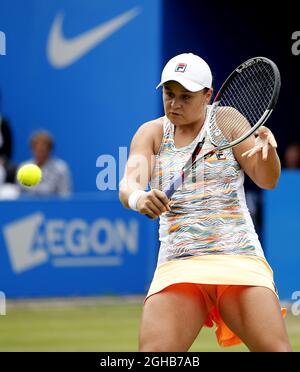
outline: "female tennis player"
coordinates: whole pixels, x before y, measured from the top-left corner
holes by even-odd
[[[144,306],[140,328],[139,351],[188,351],[204,324],[211,328],[215,322],[217,340],[221,346],[229,346],[244,342],[250,351],[291,351],[280,305],[273,278],[273,273],[265,258],[246,205],[243,186],[244,172],[261,188],[274,189],[280,174],[280,163],[276,150],[277,145],[273,135],[267,127],[259,127],[257,137],[252,136],[236,147],[225,150],[199,162],[190,176],[184,180],[184,187],[179,187],[169,200],[164,191],[172,176],[180,171],[196,145],[203,136],[212,94],[212,75],[209,67],[203,59],[191,53],[177,55],[167,63],[162,73],[163,100],[165,116],[143,124],[134,135],[124,177],[120,184],[120,199],[123,205],[155,219],[160,217],[160,248],[157,266]],[[211,148],[210,140],[206,136],[202,151]],[[149,182],[152,190],[146,191]]]

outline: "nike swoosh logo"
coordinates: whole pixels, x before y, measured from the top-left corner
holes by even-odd
[[[47,49],[47,53],[48,59],[51,65],[56,68],[64,68],[72,64],[86,54],[98,44],[102,42],[133,19],[140,13],[140,9],[136,7],[102,24],[71,39],[65,39],[62,32],[62,27],[64,15],[60,13],[56,16],[49,34]]]

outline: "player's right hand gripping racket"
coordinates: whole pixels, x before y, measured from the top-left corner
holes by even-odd
[[[250,59],[243,63],[234,70],[226,80],[215,97],[210,112],[210,116],[204,129],[211,142],[216,147],[214,149],[197,157],[201,150],[206,138],[197,143],[192,155],[182,169],[178,177],[173,180],[169,188],[165,192],[169,199],[182,183],[195,164],[219,151],[234,147],[251,136],[258,128],[264,124],[270,115],[277,101],[281,84],[280,74],[278,69],[274,62],[264,57],[256,57]]]

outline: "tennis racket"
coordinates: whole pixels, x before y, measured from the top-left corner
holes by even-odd
[[[248,60],[237,67],[229,76],[223,84],[215,97],[209,113],[209,118],[204,129],[204,138],[198,142],[191,156],[182,169],[179,175],[170,184],[169,189],[165,190],[165,194],[170,199],[176,190],[183,184],[184,180],[194,167],[195,163],[205,159],[220,151],[236,146],[248,138],[261,126],[266,122],[273,110],[278,98],[281,84],[280,72],[274,62],[264,57],[256,57]],[[204,144],[207,135],[214,148],[208,152],[198,156]]]

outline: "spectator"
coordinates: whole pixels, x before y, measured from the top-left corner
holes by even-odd
[[[7,119],[2,115],[1,92],[0,93],[0,199],[14,199],[18,197],[19,191],[18,187],[15,184],[16,166],[11,162],[12,148],[12,136],[9,123]]]
[[[300,169],[300,144],[299,142],[295,142],[290,144],[289,144],[285,151],[284,158],[284,167],[288,169]]]
[[[33,158],[28,160],[21,165],[28,163],[33,163],[37,165],[42,169],[43,175],[41,183],[34,187],[30,188],[22,187],[22,193],[27,195],[38,196],[68,196],[71,192],[71,178],[69,169],[66,163],[60,159],[52,157],[52,153],[54,145],[54,141],[51,135],[45,131],[40,131],[33,134],[30,140],[30,146],[33,154]]]
[[[2,96],[0,90],[0,165],[4,170],[4,177],[3,182],[8,183],[14,183],[15,181],[16,166],[11,162],[13,140],[9,122],[2,114]],[[0,173],[3,175],[3,172]]]
[[[4,157],[9,160],[11,159],[12,151],[12,136],[9,123],[6,118],[4,118],[1,114],[1,105],[0,108],[0,157],[2,158]]]

